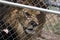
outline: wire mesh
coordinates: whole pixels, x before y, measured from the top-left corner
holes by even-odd
[[[42,31],[48,32],[47,33],[54,33],[54,34],[60,34],[59,30],[60,30],[60,23],[59,23],[60,22],[60,15],[57,14],[52,14],[50,13],[49,12],[48,13],[43,11],[37,11],[37,10],[28,9],[28,8],[20,8],[15,6],[10,6],[10,5],[2,4],[2,3],[0,3],[0,40],[58,40],[58,39],[56,39],[52,37],[49,39],[49,36],[47,38],[46,37],[44,37],[44,35],[42,35],[43,34]],[[51,8],[48,7],[52,6],[54,10],[55,10],[54,8],[56,5],[59,8],[57,5],[54,4],[54,7],[53,7],[53,4],[51,5],[49,3],[52,1],[55,2],[59,3],[59,0],[58,1],[50,0],[48,2],[47,0],[6,0],[6,1],[11,1],[11,2],[19,3],[19,4],[30,5],[30,6],[35,6],[35,7],[44,8],[44,9],[48,9],[48,8],[52,10]],[[48,3],[48,4],[47,3]],[[56,9],[57,10],[57,9]],[[59,10],[58,10],[59,11]],[[46,35],[46,34],[45,35]],[[49,34],[50,35],[50,34]],[[53,39],[52,38],[53,38]],[[60,39],[59,40],[60,40]]]

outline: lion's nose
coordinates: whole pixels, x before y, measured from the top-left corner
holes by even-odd
[[[31,25],[34,27],[38,26],[36,25],[38,24],[34,21],[31,21]]]

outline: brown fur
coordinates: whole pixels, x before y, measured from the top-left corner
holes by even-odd
[[[27,34],[24,33],[24,30],[21,24],[20,23],[24,24],[27,28],[27,25],[29,27],[31,25],[27,24],[32,20],[34,21],[38,24],[40,24],[35,28],[36,32],[35,30],[36,33],[42,30],[43,26],[45,22],[45,14],[44,13],[40,13],[40,11],[33,10],[27,9],[20,10],[14,9],[14,10],[10,12],[10,16],[9,17],[6,21],[11,24],[13,25],[11,26],[15,25],[14,28],[15,28],[17,33],[18,33],[18,34],[21,39],[24,35],[27,35]],[[26,12],[25,11],[29,13],[31,16],[30,17],[30,21],[27,20],[22,12]],[[33,35],[29,35],[27,36],[31,36],[27,38],[25,38],[26,40],[31,37]],[[38,34],[38,36],[39,36],[39,35]]]
[[[24,35],[28,35],[26,34],[25,33],[23,27],[21,24],[21,23],[27,27],[28,28],[30,26],[29,23],[32,19],[34,21],[38,24],[40,24],[34,29],[36,33],[39,31],[41,31],[45,22],[45,15],[47,15],[42,12],[38,11],[25,8],[20,9],[16,7],[14,8],[15,7],[11,7],[10,11],[7,13],[10,13],[4,16],[10,15],[6,18],[8,19],[3,19],[10,24],[12,25],[10,26],[13,26],[16,30],[16,31],[21,39]],[[26,13],[27,11],[30,15],[31,16],[27,18],[30,18],[30,21],[26,18],[24,14]],[[21,4],[30,4],[25,2],[24,2]],[[29,39],[31,36],[30,34],[30,37],[28,36]],[[30,1],[29,0],[29,2],[30,2]],[[40,34],[39,33],[39,35],[40,35]],[[25,40],[25,39],[24,38],[24,40]],[[27,39],[26,38],[26,40],[27,40]]]

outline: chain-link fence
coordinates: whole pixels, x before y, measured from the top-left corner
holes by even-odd
[[[54,34],[60,34],[59,29],[60,31],[60,15],[58,14],[60,14],[59,10],[58,11],[55,11],[53,10],[57,10],[58,7],[58,9],[60,8],[59,7],[60,5],[57,5],[59,4],[59,1],[53,0],[48,0],[50,1],[46,0],[7,0],[5,1],[1,0],[0,3],[0,40],[60,40],[60,39],[56,37],[54,39]],[[50,37],[51,36],[46,37],[48,36],[44,36],[47,35],[47,33],[49,34],[50,36],[51,34],[48,33],[53,33],[55,33]],[[57,4],[56,5],[52,3],[52,1],[56,3],[57,2],[58,4]],[[7,3],[10,4],[12,5],[7,5]],[[56,9],[54,8],[57,7],[57,8]],[[5,2],[8,1],[10,2]],[[51,6],[50,4],[51,2]],[[46,31],[44,32],[42,31]],[[46,34],[45,32],[46,32],[47,32]],[[25,5],[22,5],[23,4]]]

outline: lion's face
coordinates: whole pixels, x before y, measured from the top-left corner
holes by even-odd
[[[23,9],[19,11],[17,17],[18,15],[17,19],[18,17],[18,20],[22,25],[26,32],[27,31],[33,31],[35,27],[37,27],[39,24],[38,20],[36,16],[36,15],[40,14],[40,11],[37,11],[24,8],[25,9]]]

